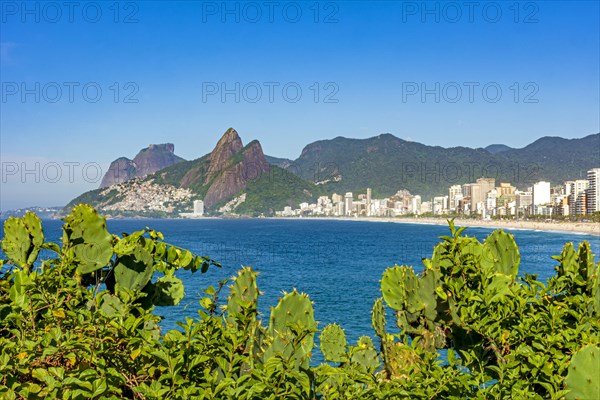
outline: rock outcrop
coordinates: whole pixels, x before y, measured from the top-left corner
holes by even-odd
[[[236,153],[233,153],[226,159],[221,156],[228,153],[228,149],[217,146],[211,155],[211,159],[206,182],[210,184],[204,200],[206,206],[209,207],[223,200],[228,199],[237,194],[246,187],[249,182],[260,178],[262,174],[269,172],[269,165],[265,158],[261,145],[258,141],[253,141]],[[230,147],[236,141],[224,141],[222,147]],[[236,137],[237,133],[233,131]]]
[[[137,177],[143,177],[170,166],[184,160],[174,154],[174,145],[170,143],[164,144],[150,144],[149,147],[143,149],[137,154],[133,160],[123,157],[119,158],[112,162],[101,183],[100,188],[106,187],[121,183]]]
[[[120,157],[111,163],[109,168],[103,178],[101,183],[100,188],[108,187],[114,185],[127,181],[135,177],[136,171],[136,166],[133,160],[129,159],[125,157]]]
[[[234,128],[229,128],[220,139],[210,155],[210,163],[206,174],[204,183],[207,184],[217,175],[228,167],[232,157],[239,152],[243,148],[243,144],[237,132]]]
[[[256,197],[265,196],[271,204],[273,200],[270,178],[273,166],[268,163],[260,143],[256,140],[244,145],[237,132],[231,127],[225,132],[211,152],[197,159],[173,166],[182,159],[173,154],[174,149],[172,144],[152,145],[141,151],[133,160],[121,158],[113,162],[109,171],[104,177],[101,188],[83,194],[69,203],[65,209],[65,214],[73,205],[83,202],[91,204],[110,215],[174,216],[191,211],[194,200],[203,200],[206,208],[212,212],[222,209],[232,213],[248,198],[257,203]],[[269,205],[267,211],[277,207],[281,208],[292,197],[285,187],[289,182],[289,176],[280,192],[282,197],[275,206]]]

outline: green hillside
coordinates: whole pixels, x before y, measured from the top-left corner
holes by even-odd
[[[600,166],[600,133],[579,139],[543,138],[522,149],[510,149],[494,154],[484,149],[475,149],[464,147],[445,148],[406,141],[389,134],[384,134],[368,139],[349,139],[341,137],[311,143],[304,148],[299,158],[287,169],[296,172],[305,179],[317,182],[325,181],[328,192],[363,191],[368,187],[372,187],[374,195],[390,195],[401,189],[407,189],[412,193],[428,197],[445,193],[450,185],[469,183],[482,176],[495,178],[499,181],[510,182],[520,188],[524,188],[540,180],[547,180],[555,184],[584,176],[587,170]]]
[[[273,215],[275,211],[283,210],[284,206],[298,207],[299,203],[304,202],[316,202],[317,197],[326,193],[323,187],[311,183],[279,167],[272,165],[268,174],[263,174],[257,179],[250,182],[244,191],[247,196],[245,201],[235,210],[239,213],[255,215],[258,214]]]
[[[314,201],[318,195],[325,193],[324,188],[267,162],[259,142],[254,140],[243,146],[238,134],[231,128],[224,135],[211,153],[192,161],[182,161],[147,176],[133,179],[106,188],[89,191],[72,200],[63,210],[63,214],[68,214],[73,206],[82,203],[91,204],[106,215],[129,217],[141,216],[150,217],[176,217],[183,213],[192,213],[193,200],[204,200],[206,215],[234,214],[239,215],[271,215],[287,206],[297,207],[301,201]],[[236,198],[239,205],[228,210],[220,209]],[[245,193],[245,201],[241,202],[241,197]]]

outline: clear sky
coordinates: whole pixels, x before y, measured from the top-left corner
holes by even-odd
[[[313,2],[276,1],[238,2],[93,2],[35,2],[2,1],[1,5],[0,68],[2,85],[0,137],[2,164],[0,208],[4,210],[21,206],[62,205],[75,196],[99,185],[98,172],[119,156],[131,157],[150,143],[174,142],[176,154],[190,160],[208,153],[228,126],[236,128],[245,143],[258,138],[267,154],[295,159],[308,142],[339,136],[365,138],[388,132],[401,138],[431,145],[483,147],[496,142],[519,148],[543,136],[582,137],[599,131],[600,94],[600,10],[598,1],[476,2]]]

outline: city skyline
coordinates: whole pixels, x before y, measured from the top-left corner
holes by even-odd
[[[131,171],[127,172],[127,167],[136,170],[134,158],[151,155],[153,149],[159,153],[164,152],[157,160],[158,164],[163,166],[135,176],[142,177],[162,169],[166,164],[159,164],[170,159],[183,160],[172,153],[179,153],[173,143],[151,144],[139,151],[136,157],[130,154],[126,157],[119,157],[109,164],[101,164],[77,158],[73,161],[58,162],[50,159],[38,158],[31,158],[24,161],[6,157],[1,158],[0,184],[0,212],[30,207],[59,207],[83,193],[119,182],[119,173],[126,180]],[[495,161],[484,165],[477,161],[464,160],[460,163],[452,162],[444,165],[432,164],[421,164],[405,159],[397,168],[399,174],[405,174],[408,180],[420,179],[424,182],[433,177],[427,174],[434,173],[440,179],[456,183],[462,179],[474,179],[487,168],[495,169],[498,176],[506,168],[509,173],[516,177],[525,177],[538,172],[539,165],[528,163],[514,163],[499,167]],[[283,162],[289,174],[302,175],[302,171],[295,161],[282,159],[274,163]],[[329,169],[336,162],[323,160],[310,168],[317,168],[318,164]],[[43,192],[43,200],[33,203],[21,199],[35,197]],[[565,138],[541,137],[526,146],[542,143],[541,140],[563,139]],[[570,140],[585,140],[600,135],[598,133]],[[145,168],[149,167],[148,161],[142,157],[140,167]],[[586,171],[582,169],[574,178],[585,178]],[[366,140],[389,137],[385,135],[378,135]],[[460,149],[465,146],[448,147],[447,150]],[[495,150],[489,149],[490,156],[496,155]],[[112,170],[114,163],[120,165],[116,170]],[[304,147],[314,146],[316,142],[308,144]],[[351,141],[364,139],[344,138]],[[325,172],[322,177],[326,178],[330,172]],[[405,142],[419,145],[424,145],[416,142]],[[315,174],[315,184],[319,181]],[[162,158],[166,153],[168,158]],[[439,147],[428,146],[433,149]],[[547,179],[554,179],[550,175]]]
[[[560,185],[552,186],[548,181],[539,181],[521,191],[509,182],[496,182],[495,178],[480,177],[475,182],[448,186],[448,195],[432,196],[426,199],[419,194],[411,194],[407,189],[399,189],[394,195],[379,199],[373,199],[371,188],[367,188],[365,193],[360,193],[356,201],[352,192],[320,196],[316,203],[301,202],[298,209],[287,205],[283,210],[276,211],[276,215],[286,217],[310,215],[341,217],[345,216],[386,217],[394,217],[410,215],[479,215],[485,220],[493,216],[508,217],[512,216],[523,217],[538,215],[579,217],[600,213],[600,167],[587,170],[587,179],[569,180]]]

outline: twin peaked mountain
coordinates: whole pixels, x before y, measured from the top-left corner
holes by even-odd
[[[313,198],[314,185],[268,162],[258,141],[254,140],[244,146],[241,139],[235,129],[229,128],[218,142],[212,152],[196,160],[186,161],[174,154],[173,144],[151,145],[142,151],[132,160],[122,157],[113,162],[104,177],[100,188],[83,194],[72,201],[65,208],[65,212],[78,203],[90,203],[106,215],[127,217],[131,216],[168,217],[191,211],[194,200],[200,199],[204,201],[206,209],[215,213],[242,213],[251,214],[259,212],[269,214],[288,205],[293,205],[298,201],[307,201]]]
[[[390,134],[383,134],[365,139],[350,139],[342,137],[314,142],[307,145],[296,160],[291,160],[265,156],[258,141],[253,141],[244,146],[236,131],[230,127],[221,138],[211,153],[192,161],[183,160],[175,155],[173,144],[153,145],[143,150],[132,160],[121,158],[113,162],[100,188],[83,194],[66,206],[65,212],[77,203],[90,203],[106,214],[114,216],[137,216],[168,217],[191,211],[194,199],[204,199],[206,209],[210,214],[231,213],[249,215],[270,215],[286,206],[296,207],[302,202],[311,202],[321,195],[351,191],[355,194],[365,193],[367,187],[372,188],[374,197],[386,197],[403,188],[428,200],[433,196],[446,194],[450,185],[472,182],[482,176],[495,178],[497,182],[509,182],[522,190],[543,179],[554,184],[585,177],[586,170],[600,166],[600,134],[594,134],[578,139],[566,139],[558,137],[542,137],[524,148],[516,149],[501,145],[492,145],[485,149],[464,147],[443,148],[400,139]]]
[[[204,203],[208,208],[239,193],[245,188],[250,180],[254,180],[269,172],[270,166],[265,158],[260,143],[255,140],[244,146],[238,134],[234,129],[230,127],[219,141],[214,149],[207,157],[205,161],[196,165],[188,170],[178,183],[180,187],[197,189],[199,193],[204,192]]]

